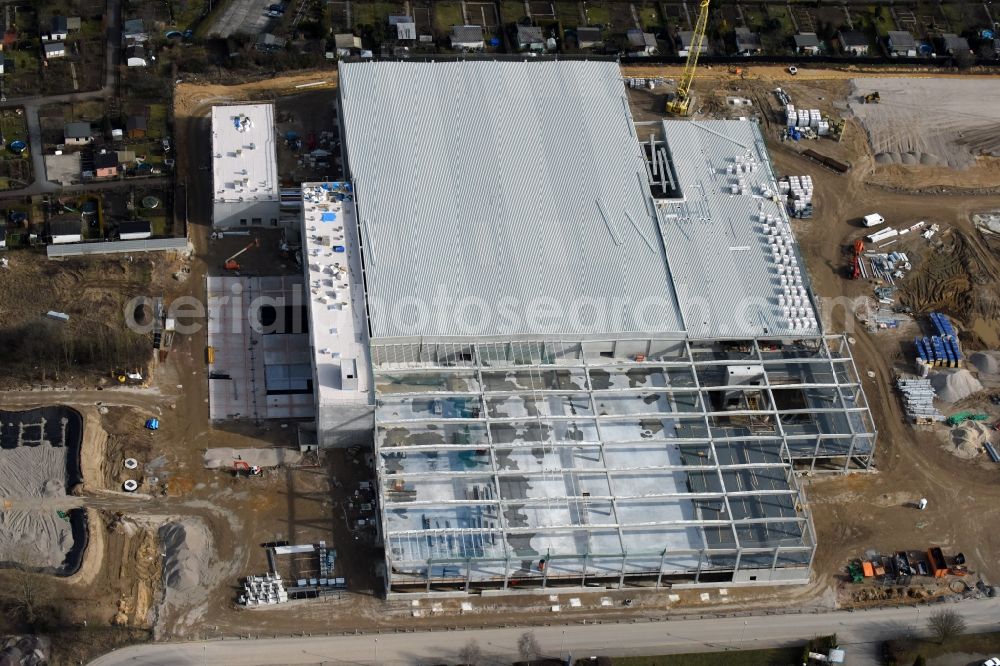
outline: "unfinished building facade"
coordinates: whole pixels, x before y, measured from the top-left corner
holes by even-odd
[[[874,427],[846,339],[824,333],[757,126],[747,122],[665,122],[648,144],[632,120],[617,64],[590,62],[342,63],[341,110],[362,255],[375,417],[375,450],[387,591],[391,595],[572,586],[667,586],[802,583],[808,580],[817,541],[796,471],[841,472],[871,465],[875,446]]]

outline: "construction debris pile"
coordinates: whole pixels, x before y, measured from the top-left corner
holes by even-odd
[[[945,417],[934,405],[933,401],[936,396],[935,390],[929,379],[925,378],[916,379],[899,377],[896,383],[897,388],[903,395],[904,408],[909,418],[916,423],[928,423],[944,421]]]
[[[953,327],[947,317],[939,313],[931,312],[929,318],[934,328],[936,335],[915,338],[916,356],[916,364],[921,376],[926,376],[929,366],[955,368],[962,366],[963,359],[958,340]]]
[[[798,218],[809,219],[813,214],[813,184],[812,177],[807,175],[799,176],[793,175],[778,181],[779,197],[786,205],[789,215]]]

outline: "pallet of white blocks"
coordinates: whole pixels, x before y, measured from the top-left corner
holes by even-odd
[[[280,575],[276,573],[257,576],[250,576],[244,579],[243,586],[243,592],[237,601],[242,605],[249,606],[270,605],[288,602],[288,595]]]

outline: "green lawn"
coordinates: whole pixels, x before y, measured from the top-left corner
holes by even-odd
[[[352,2],[351,7],[354,26],[368,25],[373,26],[382,26],[387,25],[389,15],[403,15],[403,6],[401,3],[389,2]]]
[[[559,1],[554,3],[556,18],[562,25],[564,29],[575,28],[581,24],[579,6],[578,2]]]
[[[448,2],[439,2],[434,5],[435,19],[435,25],[437,30],[442,33],[450,33],[453,25],[463,25],[463,19],[461,7],[461,2],[446,1]]]
[[[208,5],[208,0],[171,0],[174,23],[174,27],[182,31],[189,28],[197,22],[204,12]]]
[[[19,115],[13,110],[0,111],[0,131],[5,142],[9,144],[11,140],[19,139],[23,141],[27,141],[27,134],[25,120],[23,113]]]
[[[147,135],[153,138],[161,138],[167,135],[167,106],[164,104],[150,104],[148,107],[149,114],[147,120]]]
[[[663,23],[659,12],[654,4],[649,3],[639,7],[637,5],[637,10],[641,24],[644,30],[652,32],[660,29]]]
[[[900,639],[889,641],[888,646],[891,653],[895,658],[898,664],[907,666],[915,661],[918,655],[922,655],[928,660],[935,657],[954,654],[995,654],[1000,653],[1000,631],[990,633],[968,634],[947,640],[942,644],[929,640],[908,640]]]
[[[802,647],[760,650],[735,651],[642,657],[626,657],[613,659],[614,666],[800,666],[802,655]]]
[[[518,22],[525,17],[524,4],[522,0],[503,0],[500,4],[500,10],[501,14],[500,19],[502,24],[505,25]]]
[[[599,2],[587,1],[586,6],[587,24],[593,26],[605,26],[610,24],[611,20],[610,10],[607,4],[603,2]]]

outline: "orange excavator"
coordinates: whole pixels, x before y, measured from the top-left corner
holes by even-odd
[[[865,248],[863,239],[857,239],[854,244],[854,254],[851,275],[851,279],[858,279],[862,276],[861,267],[862,255]]]
[[[260,246],[260,240],[257,238],[250,242],[243,248],[224,261],[224,269],[232,271],[239,271],[242,266],[235,260],[241,255],[251,249]]]
[[[237,477],[242,472],[246,474],[247,477],[261,475],[262,471],[260,466],[255,465],[251,465],[245,461],[241,460],[234,460],[233,465],[233,472]]]

